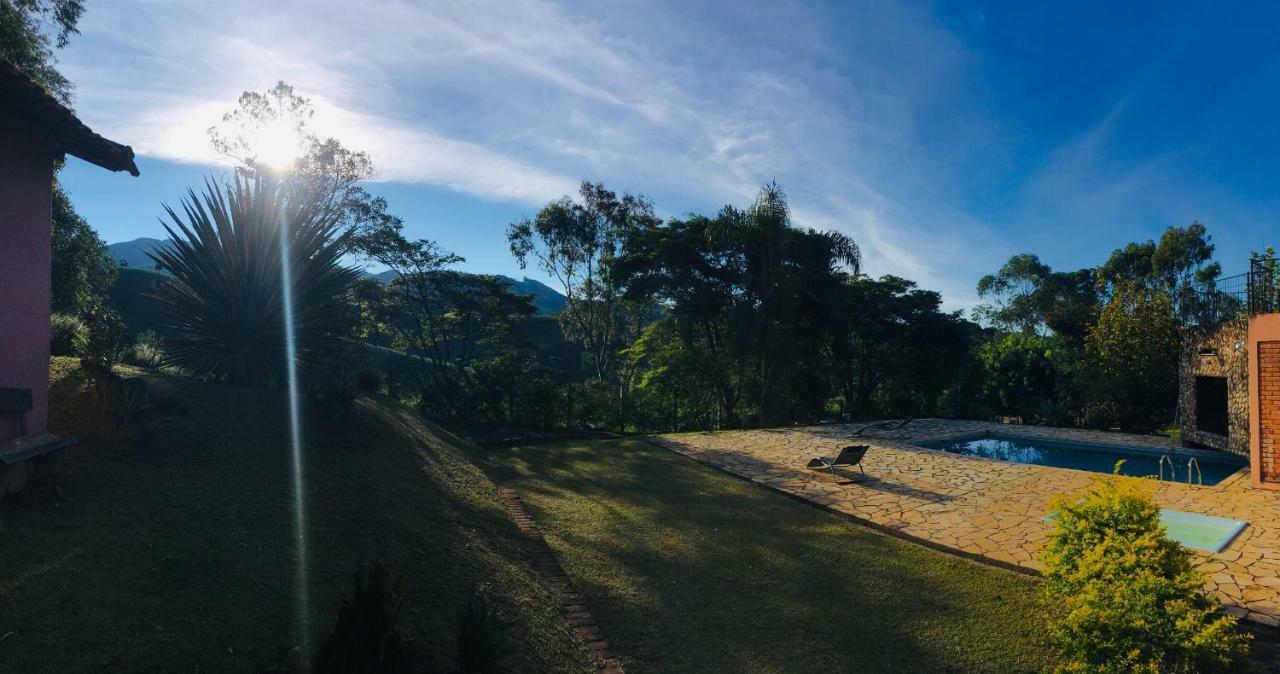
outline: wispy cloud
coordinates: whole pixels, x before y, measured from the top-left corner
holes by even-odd
[[[282,78],[317,101],[317,127],[372,155],[384,180],[437,185],[479,198],[534,204],[573,190],[578,178],[602,179],[615,188],[647,193],[668,209],[713,210],[722,203],[748,201],[762,183],[776,178],[790,192],[799,224],[842,230],[862,244],[870,273],[898,273],[944,291],[952,305],[968,304],[975,273],[949,262],[959,253],[984,260],[995,255],[985,225],[944,203],[960,169],[988,131],[981,109],[967,98],[974,72],[964,46],[917,6],[884,0],[838,11],[789,2],[747,3],[713,16],[680,3],[582,5],[510,0],[460,3],[114,3],[91,6],[82,24],[83,35],[63,59],[90,122],[151,156],[195,163],[217,162],[204,134],[244,89],[263,89]]]

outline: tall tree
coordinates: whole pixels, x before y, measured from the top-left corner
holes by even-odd
[[[1096,326],[1090,333],[1085,347],[1095,400],[1115,404],[1122,430],[1148,432],[1174,420],[1177,395],[1177,369],[1179,341],[1179,327],[1168,291],[1161,288],[1150,288],[1134,281],[1118,286],[1101,313]]]
[[[977,307],[976,315],[1002,328],[1019,330],[1029,334],[1047,329],[1082,344],[1088,326],[1096,315],[1099,304],[1093,269],[1085,269],[1069,272],[1055,272],[1035,255],[1025,253],[1011,256],[998,272],[981,278],[977,286],[978,296],[994,303]]]
[[[73,34],[78,34],[77,23],[84,10],[82,0],[0,0],[0,56],[21,69],[66,105],[72,102],[73,84],[57,70],[55,50],[65,47]]]
[[[832,304],[845,274],[856,270],[860,259],[855,242],[838,233],[799,229],[792,226],[784,193],[775,185],[766,185],[753,205],[745,210],[727,206],[714,218],[695,216],[648,228],[629,239],[626,255],[615,263],[614,272],[624,279],[631,293],[661,302],[674,320],[687,349],[694,350],[718,393],[724,426],[739,425],[748,413],[759,423],[768,424],[818,416],[825,398],[826,377],[821,362]]]
[[[84,315],[101,302],[116,279],[117,271],[104,243],[84,219],[76,213],[63,189],[55,184],[52,202],[52,312]]]
[[[213,149],[235,162],[237,173],[250,178],[269,177],[282,180],[287,191],[296,199],[317,200],[317,206],[345,233],[344,244],[350,252],[362,252],[365,245],[387,230],[399,232],[403,221],[388,212],[387,201],[368,192],[362,184],[376,176],[376,167],[367,153],[347,148],[338,139],[317,135],[309,125],[315,111],[310,99],[298,94],[293,87],[282,81],[265,92],[246,91],[242,93],[234,110],[225,114],[220,122],[207,130]]]
[[[1198,306],[1193,288],[1199,284],[1215,282],[1221,275],[1221,266],[1212,260],[1215,247],[1206,227],[1197,221],[1185,227],[1169,227],[1161,236],[1159,242],[1151,241],[1130,244],[1124,248],[1115,250],[1097,273],[1099,286],[1109,295],[1132,284],[1138,284],[1148,288],[1161,290],[1169,295],[1174,312],[1184,320],[1194,318],[1190,315]]]
[[[550,203],[535,216],[512,223],[506,230],[511,251],[522,269],[531,262],[559,281],[567,303],[560,315],[565,336],[582,344],[598,381],[612,381],[616,374],[620,350],[637,335],[627,333],[640,322],[627,314],[648,309],[625,301],[621,281],[612,271],[612,264],[621,254],[626,241],[658,222],[651,203],[643,197],[626,194],[619,196],[602,185],[583,181],[577,203],[566,196]]]

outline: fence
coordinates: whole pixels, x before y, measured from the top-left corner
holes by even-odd
[[[1188,288],[1179,302],[1180,313],[1186,322],[1201,325],[1217,324],[1239,317],[1280,311],[1280,261],[1271,256],[1258,256],[1251,259],[1249,271],[1245,273],[1216,279]]]

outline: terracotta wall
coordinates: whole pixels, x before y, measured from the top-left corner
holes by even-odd
[[[1253,486],[1280,490],[1280,314],[1272,313],[1251,317],[1249,325],[1250,355],[1256,365],[1250,370],[1250,408],[1255,420],[1250,445]]]
[[[28,433],[38,433],[46,431],[48,398],[50,330],[51,195],[54,154],[50,145],[31,129],[23,126],[9,115],[0,115],[0,388],[32,388],[35,408],[27,417]],[[0,415],[0,441],[17,436],[18,420],[8,415]]]
[[[1183,334],[1179,368],[1179,418],[1183,441],[1248,457],[1250,452],[1249,357],[1248,341],[1249,321],[1242,319],[1207,329],[1197,328],[1189,329]],[[1228,436],[1200,430],[1196,417],[1196,379],[1199,375],[1227,378],[1228,412]]]

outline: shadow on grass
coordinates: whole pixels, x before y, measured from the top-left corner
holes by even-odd
[[[1046,666],[1046,650],[1035,619],[1034,586],[1028,579],[954,558],[891,538],[639,441],[614,441],[490,451],[494,469],[516,480],[537,521],[629,667],[642,671],[1036,671]]]

